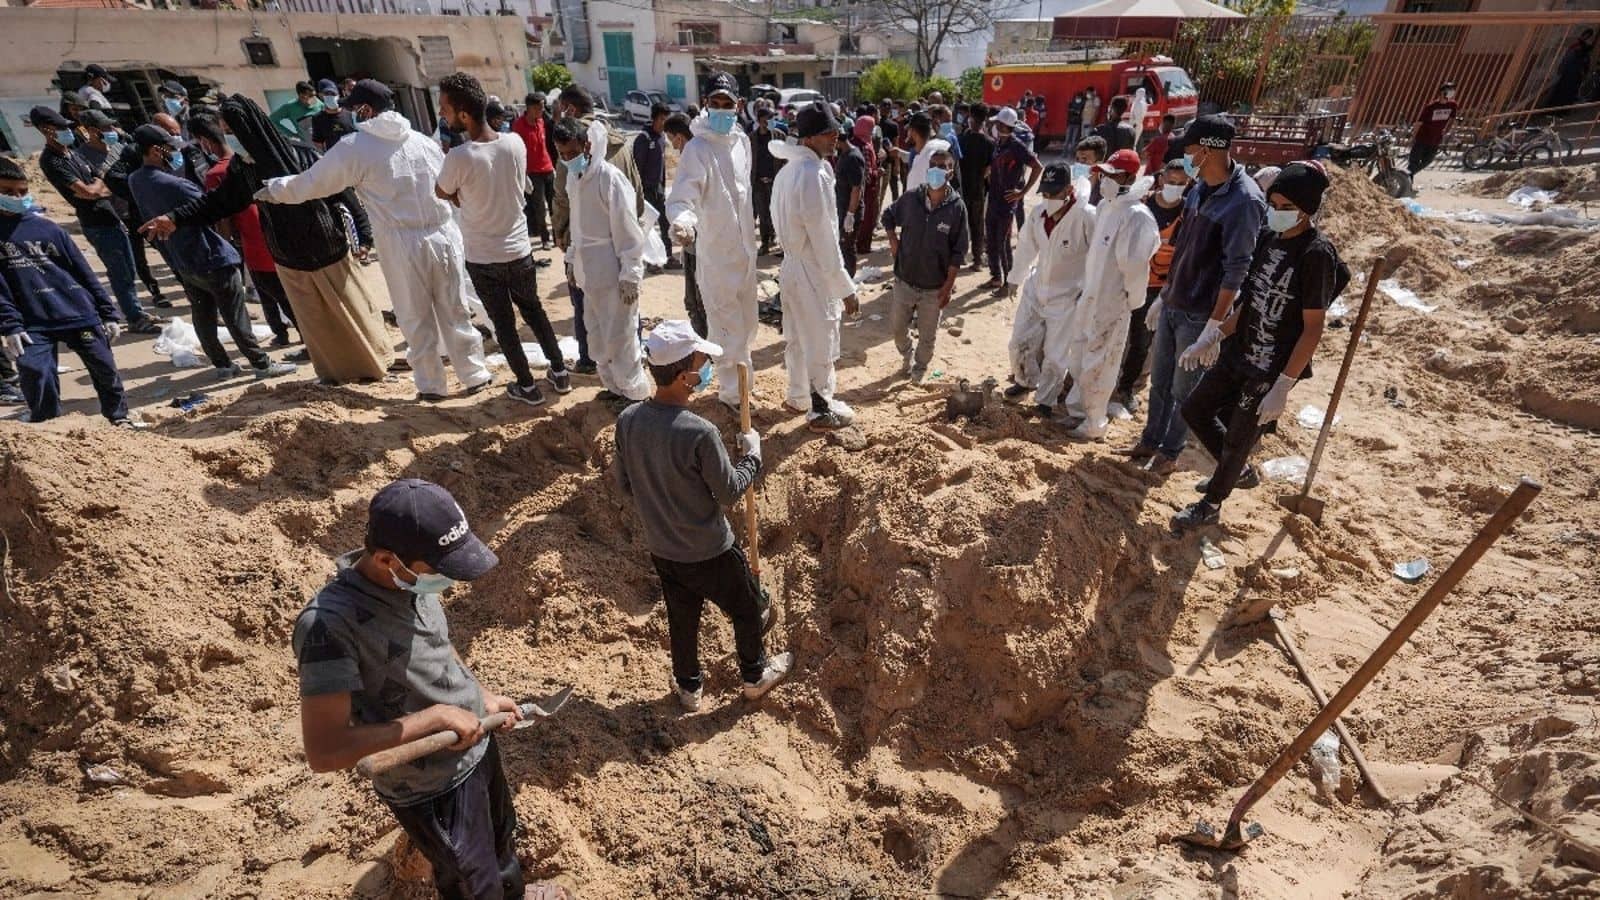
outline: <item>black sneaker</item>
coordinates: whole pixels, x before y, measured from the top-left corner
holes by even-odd
[[[1005,400],[1012,402],[1018,401],[1028,393],[1030,389],[1024,385],[1018,384],[1013,384],[1007,387],[1003,393]]]
[[[556,393],[563,395],[569,393],[572,389],[571,385],[570,374],[565,371],[558,372],[551,370],[547,376]]]
[[[175,306],[174,301],[161,296],[157,295],[153,297],[152,305],[158,308],[169,309]]]
[[[544,404],[544,398],[536,384],[525,386],[514,383],[507,387],[506,396],[532,406],[538,406]]]
[[[1053,407],[1047,404],[1035,404],[1033,407],[1033,413],[1039,417],[1048,419],[1053,415],[1054,411]]]
[[[1202,500],[1190,505],[1175,515],[1171,521],[1172,528],[1176,531],[1180,531],[1215,524],[1220,520],[1220,507],[1216,507]]]
[[[18,385],[10,382],[0,382],[0,405],[19,405],[25,403],[25,398]]]
[[[466,388],[464,392],[466,396],[474,396],[482,392],[494,384],[495,380],[492,376],[481,383]]]
[[[1260,486],[1260,477],[1253,465],[1247,465],[1235,483],[1235,487],[1241,489],[1250,489]],[[1196,483],[1195,488],[1197,492],[1203,494],[1209,490],[1212,479],[1208,477]]]
[[[830,411],[810,419],[807,424],[807,428],[813,432],[825,432],[836,431],[846,427],[847,423],[835,413]]]
[[[158,317],[147,316],[129,326],[128,331],[137,334],[161,334],[166,320]]]
[[[417,397],[419,401],[430,403],[438,403],[446,401],[448,398],[442,394],[427,392],[419,392]]]
[[[586,360],[579,360],[572,368],[572,373],[580,375],[589,376],[596,375],[598,371],[597,364],[592,361]]]
[[[280,349],[291,346],[292,342],[287,333],[280,335],[274,335],[269,346]]]

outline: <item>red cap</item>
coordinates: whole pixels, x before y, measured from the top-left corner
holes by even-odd
[[[1105,161],[1096,166],[1101,172],[1109,174],[1124,174],[1137,176],[1141,168],[1141,161],[1137,153],[1130,149],[1123,149],[1115,152]]]

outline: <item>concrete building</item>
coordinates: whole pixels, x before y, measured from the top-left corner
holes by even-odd
[[[293,97],[296,81],[350,75],[381,79],[395,90],[399,107],[421,131],[436,127],[437,81],[454,71],[466,71],[481,79],[487,91],[518,103],[525,91],[529,48],[522,23],[514,16],[457,16],[401,14],[338,15],[329,13],[56,8],[0,10],[0,28],[6,48],[0,59],[0,149],[33,153],[43,145],[38,133],[19,120],[33,105],[57,106],[60,91],[81,85],[86,64],[103,64],[119,79],[109,97],[127,127],[143,122],[157,109],[154,87],[166,78],[180,80],[196,98],[209,89],[246,94],[269,110]]]

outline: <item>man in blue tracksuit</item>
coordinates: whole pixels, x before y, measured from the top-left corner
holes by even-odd
[[[120,426],[132,426],[110,343],[123,330],[117,306],[64,229],[34,210],[25,172],[12,160],[0,157],[0,340],[7,362],[14,363],[29,410],[29,421],[38,422],[60,416],[60,391],[57,363],[58,344],[65,344],[79,356],[91,376],[104,417]]]
[[[235,248],[209,227],[182,224],[166,240],[166,256],[190,300],[198,339],[221,381],[243,374],[242,369],[232,363],[217,334],[219,319],[259,380],[295,373],[294,364],[272,361],[254,337],[246,306],[241,257]],[[184,141],[155,125],[141,125],[132,135],[142,155],[144,165],[129,176],[129,185],[141,214],[148,219],[158,218],[203,195],[200,186],[176,173],[182,170]]]
[[[1138,443],[1118,451],[1157,475],[1170,475],[1187,440],[1187,429],[1180,406],[1221,351],[1222,326],[1246,278],[1266,216],[1266,200],[1259,186],[1229,154],[1235,128],[1224,116],[1214,115],[1197,118],[1182,135],[1185,172],[1196,180],[1185,199],[1182,228],[1177,236],[1166,288],[1147,313],[1146,326],[1152,330],[1150,387],[1146,425]],[[1196,346],[1187,369],[1179,365],[1179,355]]]

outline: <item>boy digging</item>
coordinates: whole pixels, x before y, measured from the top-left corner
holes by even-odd
[[[409,478],[386,485],[371,501],[364,549],[340,557],[338,574],[299,615],[292,638],[300,680],[302,736],[307,763],[317,773],[351,768],[364,756],[449,729],[462,737],[450,748],[373,777],[374,788],[433,869],[434,883],[444,900],[523,898],[524,883],[515,848],[516,816],[495,741],[482,733],[479,718],[499,711],[511,715],[501,730],[509,730],[520,716],[514,700],[483,689],[452,647],[440,595],[458,581],[472,581],[498,565],[497,556],[472,533],[459,506],[445,488]]]

